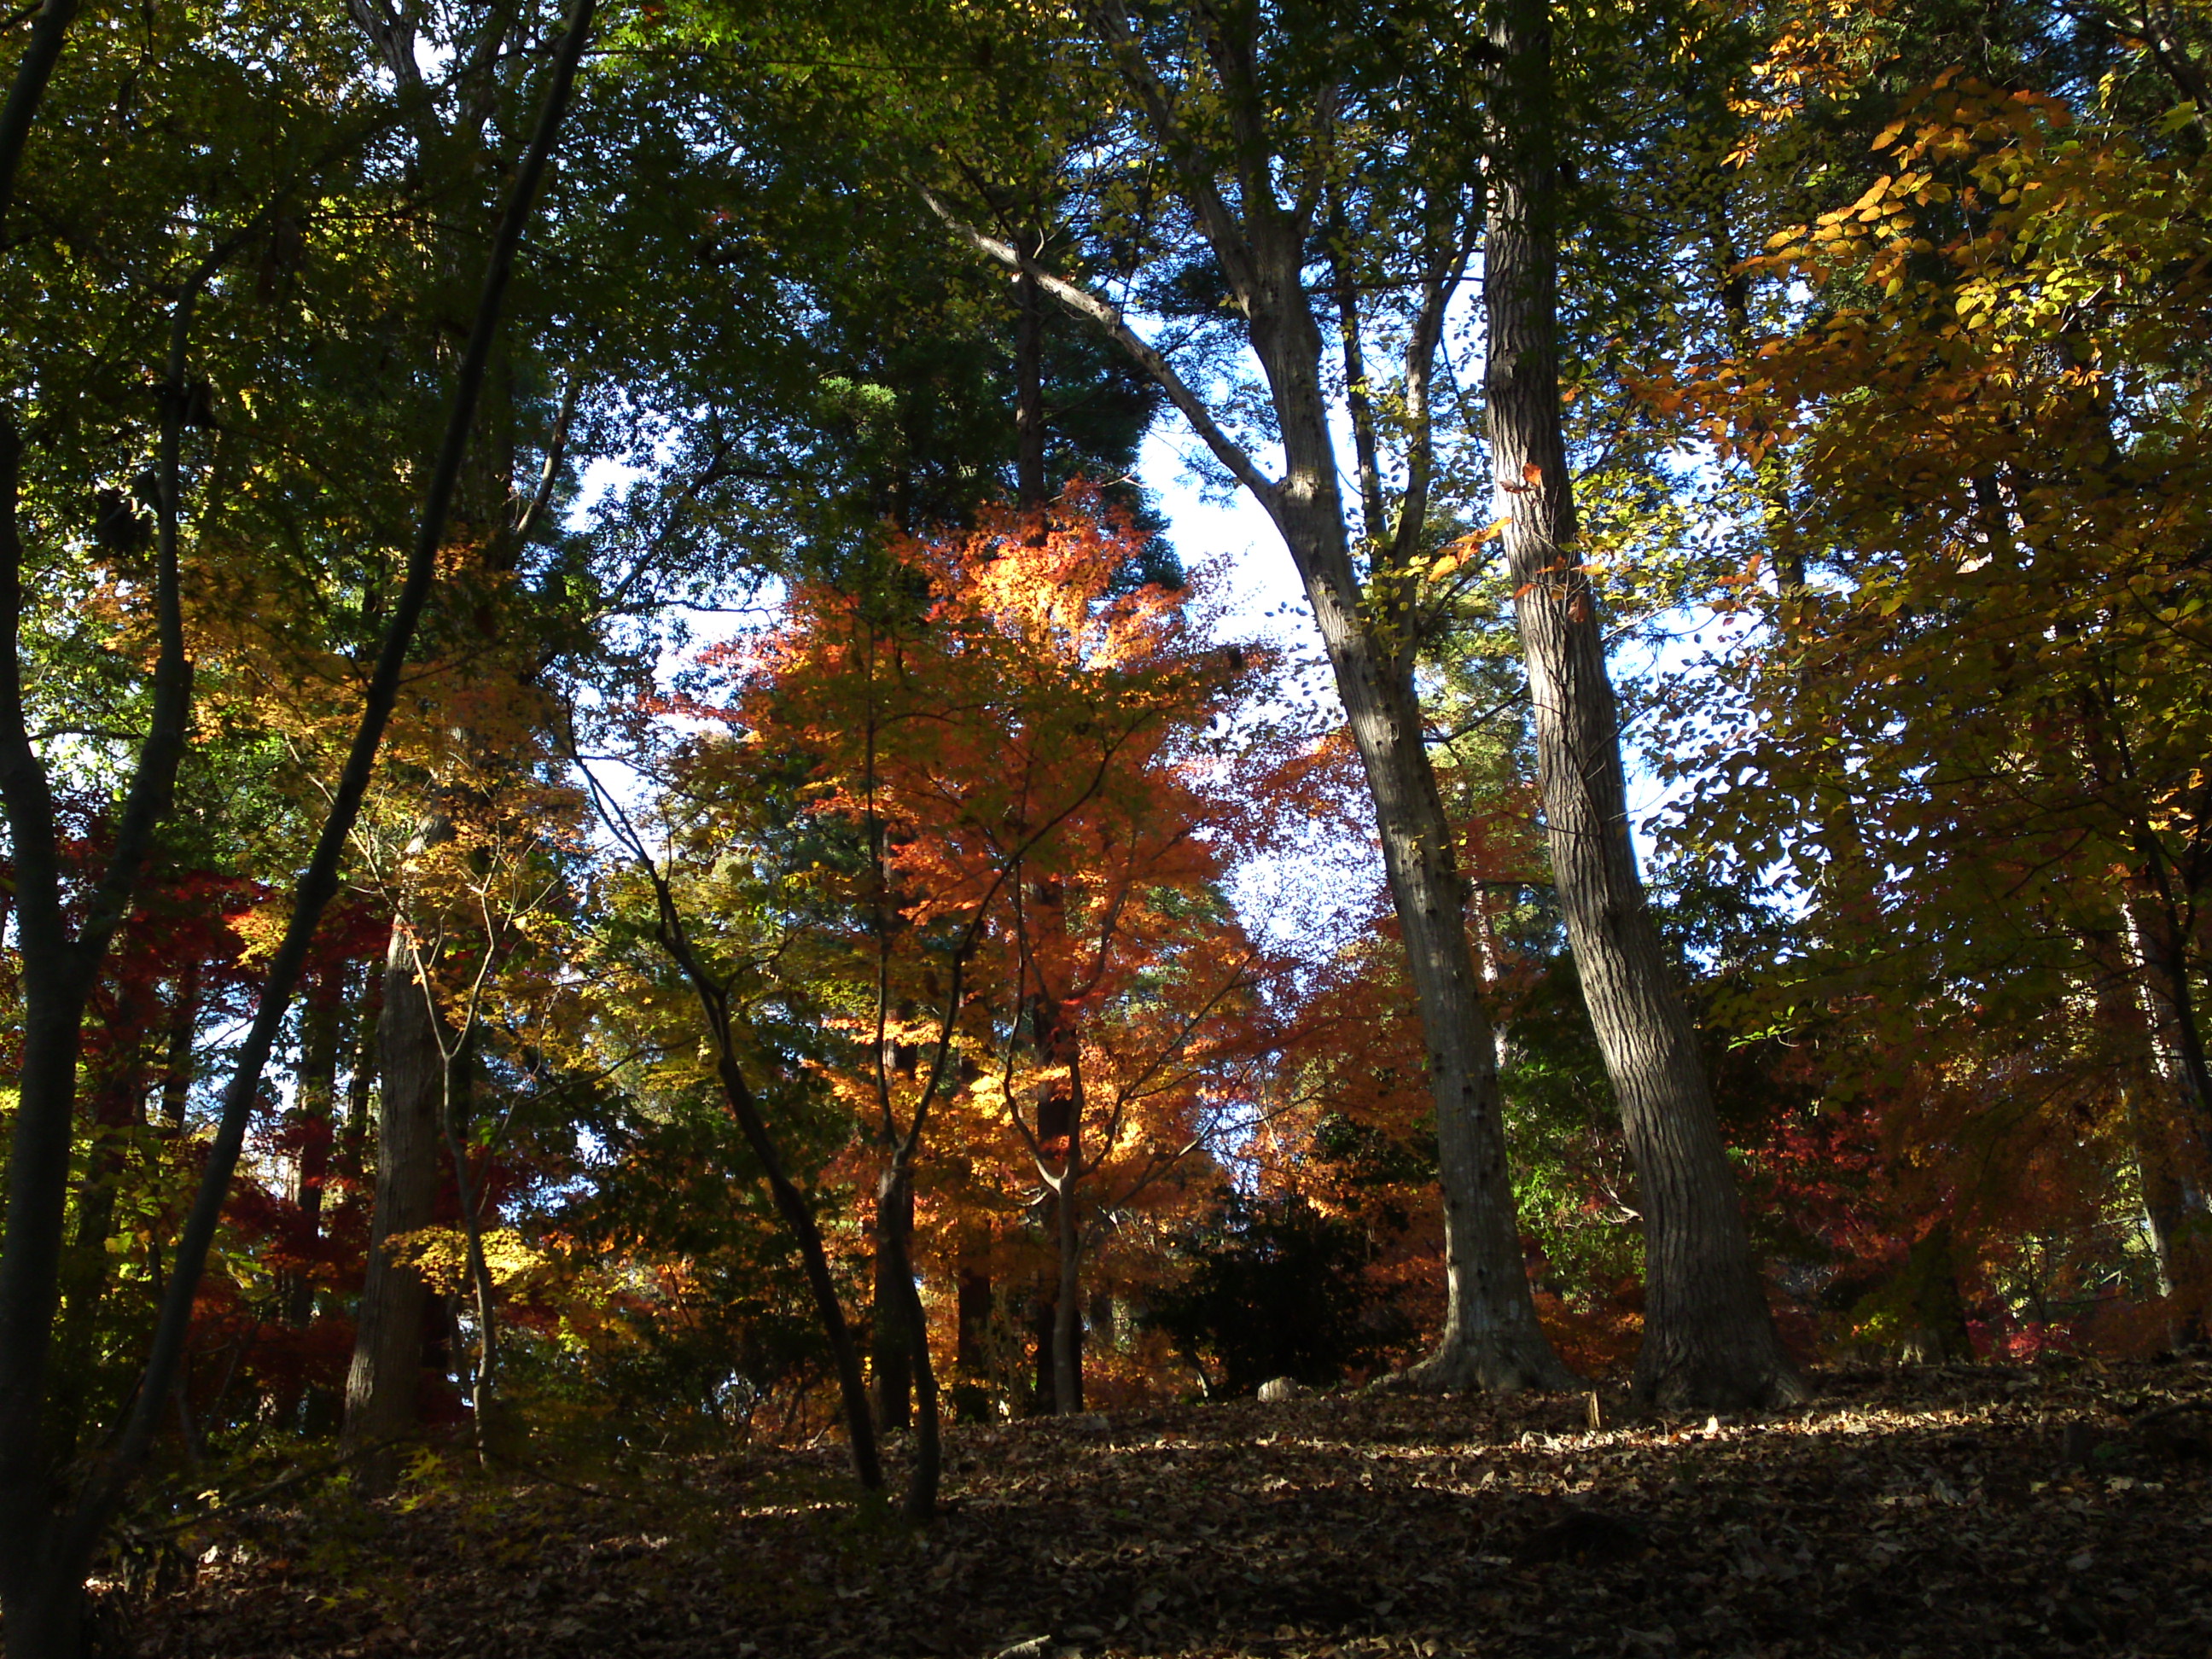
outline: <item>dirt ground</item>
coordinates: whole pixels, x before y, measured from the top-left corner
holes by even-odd
[[[1583,1397],[1436,1400],[1365,1393],[951,1430],[945,1518],[924,1531],[854,1505],[837,1449],[648,1461],[583,1480],[524,1474],[500,1481],[425,1470],[390,1500],[368,1506],[340,1488],[203,1522],[172,1534],[190,1581],[111,1601],[129,1652],[153,1656],[470,1655],[489,1659],[617,1656],[903,1659],[1375,1655],[1801,1656],[2212,1655],[2212,1363],[1826,1373],[1811,1406],[1760,1419],[1630,1421],[1607,1399],[1595,1430]]]

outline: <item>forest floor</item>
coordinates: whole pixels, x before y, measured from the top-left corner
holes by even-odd
[[[336,1492],[201,1524],[191,1582],[134,1602],[128,1650],[155,1659],[465,1655],[486,1658],[1096,1659],[1353,1656],[1925,1655],[2212,1655],[2212,1362],[2152,1364],[1824,1373],[1811,1406],[1760,1417],[1613,1422],[1592,1431],[1584,1397],[1443,1400],[1370,1394],[1219,1404],[950,1431],[945,1517],[926,1531],[855,1510],[835,1449],[649,1462],[596,1480],[429,1479],[373,1506]]]

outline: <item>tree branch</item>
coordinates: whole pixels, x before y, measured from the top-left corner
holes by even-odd
[[[971,226],[955,215],[927,187],[916,186],[924,202],[948,228],[977,251],[1012,271],[1029,277],[1069,312],[1101,327],[1158,383],[1216,458],[1274,516],[1279,485],[1262,473],[1250,455],[1220,428],[1213,415],[1157,349],[1130,328],[1121,309],[1085,289],[1043,269],[1012,246]]]

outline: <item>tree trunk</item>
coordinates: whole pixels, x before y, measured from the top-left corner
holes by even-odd
[[[2199,1336],[2207,1324],[2206,1293],[2212,1286],[2206,1258],[2212,1254],[2212,1224],[2208,1224],[2208,1196],[2212,1196],[2212,1148],[2203,1131],[2207,1113],[2182,1054],[2173,1000],[2148,959],[2136,906],[2124,902],[2124,918],[2142,1048],[2142,1062],[2130,1069],[2128,1103],[2146,1218],[2157,1262],[2160,1294],[2170,1299],[2169,1330],[2176,1346]]]
[[[972,1382],[979,1379],[988,1364],[986,1346],[994,1303],[994,1283],[987,1255],[973,1265],[964,1261],[958,1269],[957,1285],[957,1339],[956,1364],[964,1381]]]
[[[438,1033],[414,971],[406,943],[395,927],[384,969],[383,1010],[380,1020],[381,1079],[377,1120],[376,1179],[367,1271],[360,1302],[356,1340],[348,1380],[343,1438],[348,1448],[367,1447],[402,1436],[416,1423],[428,1288],[417,1272],[392,1259],[391,1240],[432,1224],[439,1185],[441,1109],[445,1067]],[[364,1468],[364,1482],[371,1491],[388,1486],[398,1468],[396,1449],[373,1454]]]
[[[916,1285],[912,1252],[914,1201],[911,1169],[903,1158],[893,1158],[879,1179],[877,1206],[878,1281],[878,1319],[896,1327],[902,1367],[911,1383],[914,1397],[914,1456],[902,1510],[909,1520],[927,1521],[933,1517],[942,1467],[940,1404],[927,1340],[927,1313]]]
[[[1047,497],[1046,424],[1042,385],[1043,307],[1036,281],[1026,274],[1018,275],[1014,283],[1018,308],[1015,356],[1017,452],[1017,505],[1024,511],[1042,507]]]
[[[1898,1286],[1897,1303],[1902,1322],[1898,1356],[1902,1364],[1931,1364],[1954,1361],[1971,1361],[1973,1357],[1965,1305],[1959,1290],[1954,1230],[1949,1217],[1943,1218],[1911,1247]]]
[[[1752,1252],[1691,1020],[1676,989],[1642,888],[1630,836],[1615,699],[1607,678],[1595,593],[1576,561],[1574,512],[1560,417],[1556,348],[1556,189],[1549,25],[1545,0],[1503,0],[1490,33],[1503,64],[1484,282],[1488,339],[1486,389],[1498,501],[1534,712],[1540,784],[1555,880],[1586,1001],[1638,1166],[1647,1249],[1646,1322],[1635,1389],[1648,1401],[1696,1409],[1771,1405],[1805,1397],[1806,1389],[1779,1343]]]
[[[356,1183],[364,1173],[374,1103],[375,1099],[384,986],[383,975],[372,965],[365,969],[356,1019],[349,1072],[344,1121],[337,1143],[337,1160],[342,1175]]]
[[[904,1297],[899,1291],[899,1274],[910,1271],[899,1241],[910,1237],[913,1224],[913,1194],[909,1184],[893,1182],[888,1176],[878,1184],[871,1364],[877,1425],[881,1432],[902,1431],[912,1426],[913,1374]],[[898,1206],[896,1214],[885,1206]]]
[[[1574,1382],[1538,1322],[1524,1268],[1500,1116],[1495,1039],[1469,943],[1466,891],[1455,863],[1453,836],[1429,759],[1409,663],[1386,666],[1341,590],[1324,578],[1310,576],[1307,586],[1372,799],[1410,978],[1420,1018],[1435,1114],[1445,1237],[1446,1326],[1436,1352],[1406,1375],[1413,1386],[1447,1389],[1566,1389]],[[1330,538],[1326,524],[1312,539],[1325,550]],[[1335,520],[1334,541],[1342,547],[1342,521]]]
[[[346,1014],[348,963],[325,963],[303,1006],[301,1059],[295,1080],[293,1199],[299,1212],[301,1247],[311,1248],[319,1237],[325,1185],[329,1175],[335,1126],[336,1085]],[[313,1278],[303,1263],[288,1273],[282,1296],[282,1317],[293,1328],[305,1328],[313,1313]]]
[[[573,0],[535,129],[493,241],[477,315],[456,380],[453,406],[429,477],[421,524],[315,849],[294,891],[291,909],[225,1091],[208,1158],[179,1237],[145,1367],[127,1418],[104,1463],[90,1471],[66,1508],[48,1506],[59,1495],[41,1457],[37,1415],[46,1330],[30,1362],[0,1328],[0,1571],[10,1659],[75,1656],[84,1577],[102,1534],[147,1457],[188,1346],[192,1308],[262,1080],[322,915],[339,888],[339,862],[365,795],[413,639],[436,576],[436,558],[467,428],[523,228],[553,149],[594,10],[594,0]],[[173,319],[157,576],[163,659],[155,676],[155,720],[118,830],[116,852],[77,948],[95,965],[106,942],[94,927],[119,920],[138,862],[165,808],[184,738],[191,684],[176,583],[176,414],[182,407],[183,334],[190,316],[181,301]],[[27,937],[21,905],[27,876],[23,807],[45,803],[50,852],[52,815],[33,756],[39,804],[26,793],[17,637],[19,556],[1,556],[0,769],[17,847],[18,939]],[[0,1254],[0,1322],[19,1315],[18,1245],[38,1246],[15,1232],[17,1183],[29,1178],[20,1156],[10,1168],[9,1231]],[[0,125],[0,223],[13,168],[5,153],[24,89],[21,77]],[[0,551],[15,556],[12,475],[0,520]],[[18,1109],[18,1154],[33,1100],[27,1086]],[[72,9],[49,1],[36,27]],[[37,926],[45,930],[51,893],[41,897]],[[9,1478],[21,1468],[31,1477],[19,1491]],[[27,1372],[33,1389],[12,1391]],[[9,1414],[27,1402],[27,1421]]]
[[[1320,336],[1301,293],[1267,327],[1255,317],[1253,337],[1268,373],[1283,437],[1287,474],[1273,505],[1273,518],[1298,566],[1369,786],[1406,957],[1420,1016],[1436,1116],[1445,1232],[1447,1324],[1437,1352],[1405,1376],[1410,1385],[1444,1389],[1566,1389],[1575,1382],[1539,1324],[1523,1266],[1500,1117],[1494,1041],[1468,938],[1467,892],[1455,863],[1454,836],[1427,752],[1408,640],[1389,649],[1360,613],[1320,373]],[[1297,250],[1276,250],[1274,289],[1297,293]]]
[[[479,1323],[477,1352],[471,1376],[470,1401],[479,1460],[488,1463],[495,1411],[498,1335],[495,1289],[484,1251],[482,1191],[470,1173],[462,1129],[471,1103],[476,1051],[475,1013],[471,1009],[465,1030],[442,1064],[438,1125],[454,1180],[465,1237],[466,1267]],[[459,1377],[465,1362],[457,1305],[453,1308],[448,1352],[451,1374]],[[418,981],[413,989],[429,1009],[431,994]]]
[[[2154,842],[2154,833],[2147,823],[2139,830],[2139,840],[2154,849],[2146,861],[2150,875],[2137,881],[2127,903],[2127,926],[2130,947],[2141,970],[2148,1012],[2153,1019],[2155,1041],[2174,1080],[2190,1139],[2212,1152],[2212,1074],[2192,988],[2187,927],[2178,913],[2165,859]]]
[[[55,1363],[60,1385],[53,1405],[52,1442],[57,1455],[65,1460],[76,1455],[85,1426],[82,1416],[94,1353],[98,1313],[107,1294],[111,1276],[110,1236],[113,1231],[118,1188],[124,1176],[125,1136],[143,1121],[146,1085],[143,1042],[138,1029],[143,1011],[127,986],[118,992],[110,1024],[106,1068],[93,1091],[85,1177],[79,1189],[74,1236],[63,1267],[63,1296]]]
[[[179,975],[173,987],[161,1089],[162,1127],[173,1137],[182,1133],[195,1072],[194,1048],[200,1009],[202,964],[194,960]]]
[[[1055,1413],[1066,1416],[1083,1410],[1081,1287],[1081,1232],[1077,1180],[1080,1166],[1077,1136],[1070,1135],[1066,1175],[1058,1193],[1057,1238],[1058,1274],[1051,1336],[1053,1398]]]

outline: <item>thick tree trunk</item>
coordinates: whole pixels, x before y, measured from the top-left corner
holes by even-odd
[[[432,1224],[439,1183],[444,1057],[404,940],[395,928],[385,965],[374,1201],[366,1275],[360,1302],[356,1344],[347,1387],[343,1442],[353,1449],[392,1441],[416,1425],[428,1289],[417,1272],[394,1261],[389,1247],[393,1238]],[[388,1449],[369,1456],[363,1479],[372,1489],[388,1485],[397,1467],[397,1452]]]
[[[1607,675],[1595,592],[1576,562],[1576,525],[1560,418],[1556,343],[1556,198],[1548,21],[1545,0],[1503,0],[1491,33],[1500,56],[1502,152],[1493,168],[1484,284],[1488,334],[1486,401],[1504,536],[1534,711],[1540,784],[1555,880],[1583,992],[1638,1170],[1647,1255],[1645,1334],[1635,1380],[1640,1396],[1668,1406],[1725,1408],[1776,1404],[1805,1397],[1805,1388],[1781,1346],[1758,1274],[1692,1027],[1648,909],[1631,842],[1614,696]]]

